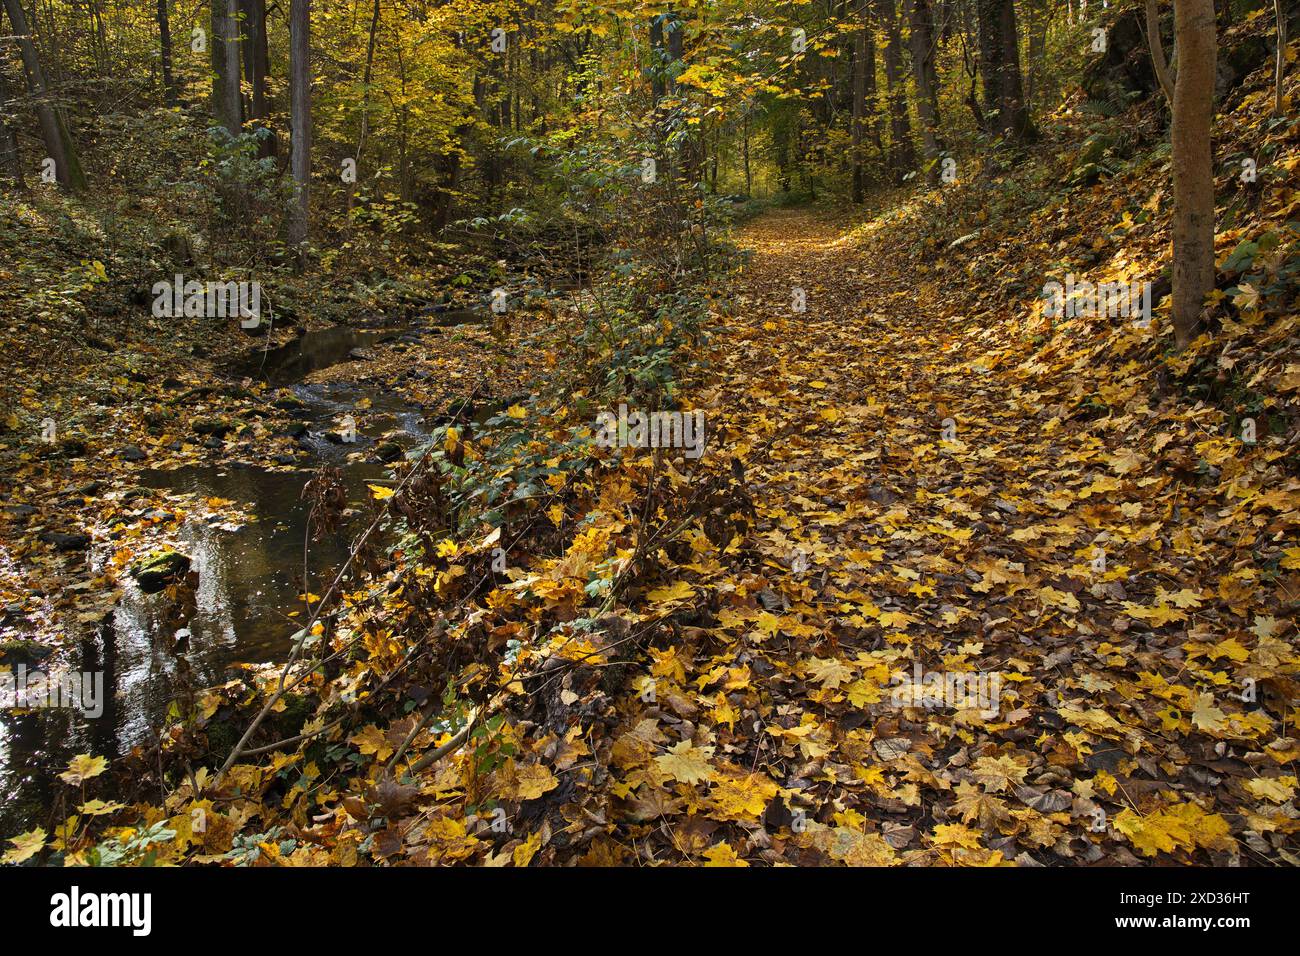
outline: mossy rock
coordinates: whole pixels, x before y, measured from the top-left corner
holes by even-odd
[[[1091,162],[1073,169],[1068,180],[1071,185],[1084,186],[1094,185],[1104,176],[1110,176],[1109,171],[1097,163]]]
[[[275,715],[273,725],[276,732],[286,738],[298,735],[304,726],[314,713],[315,707],[314,699],[306,695],[288,694],[283,698],[284,710]]]
[[[223,720],[218,716],[209,721],[205,729],[210,755],[216,762],[223,762],[233,750],[244,732],[232,714]]]
[[[195,434],[222,437],[235,429],[233,423],[228,419],[216,417],[199,417],[194,420],[191,427]]]
[[[1076,162],[1076,168],[1099,163],[1104,159],[1107,151],[1115,146],[1117,141],[1113,135],[1097,133],[1091,136],[1085,141],[1080,150]]]
[[[279,432],[293,438],[301,438],[309,433],[309,427],[306,422],[298,421],[288,422]]]
[[[130,570],[143,592],[149,594],[159,592],[170,583],[188,572],[192,561],[188,556],[176,551],[164,549],[152,553],[131,565]]]

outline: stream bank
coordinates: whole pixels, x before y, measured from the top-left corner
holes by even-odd
[[[0,709],[0,834],[15,833],[42,822],[62,785],[56,776],[76,753],[91,753],[112,760],[152,741],[177,694],[227,681],[234,665],[281,660],[290,648],[305,591],[321,592],[348,554],[348,544],[367,516],[368,484],[384,481],[388,464],[421,447],[444,414],[385,386],[379,376],[348,375],[363,367],[376,347],[432,348],[438,337],[486,322],[482,312],[459,310],[433,315],[428,322],[380,328],[333,327],[303,334],[281,345],[251,350],[226,366],[227,377],[279,395],[271,404],[292,419],[279,433],[293,444],[257,464],[244,459],[138,470],[134,475],[136,492],[123,503],[141,502],[139,517],[186,557],[197,576],[183,628],[176,627],[174,602],[164,593],[146,594],[128,572],[118,575],[119,598],[103,621],[65,646],[59,660],[44,666],[53,680],[61,672],[102,674],[102,712],[93,717],[71,708]],[[320,465],[334,467],[341,476],[349,507],[336,532],[310,540],[309,510],[302,487]],[[112,557],[110,548],[90,547],[86,560],[101,574]],[[226,434],[214,429],[204,444],[210,450],[226,449]],[[344,373],[327,381],[308,380],[325,369]],[[356,420],[355,432],[340,434],[340,420]],[[32,660],[33,675],[44,665]]]

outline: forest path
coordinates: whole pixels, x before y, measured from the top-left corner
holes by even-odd
[[[1153,505],[1126,476],[1141,455],[1098,437],[1108,424],[1078,413],[1077,354],[1045,366],[1026,337],[942,311],[943,299],[906,258],[863,259],[862,239],[804,210],[772,212],[737,232],[753,257],[738,277],[724,335],[715,336],[702,381],[687,386],[708,417],[707,455],[732,465],[758,516],[744,543],[713,540],[689,567],[714,597],[700,627],[685,627],[651,665],[653,699],[627,702],[617,754],[638,765],[646,745],[668,747],[650,771],[631,772],[661,787],[623,797],[632,820],[659,820],[668,850],[715,861],[980,864],[1061,860],[1140,862],[1131,850],[1178,845],[1228,851],[1227,822],[1212,813],[1214,782],[1187,760],[1191,753],[1214,759],[1208,735],[1174,742],[1169,730],[1196,733],[1172,701],[1190,704],[1166,659],[1187,639],[1179,633],[1152,635],[1147,622],[1176,621],[1201,599],[1178,579],[1188,569],[1153,565],[1153,529],[1175,505]],[[1174,783],[1187,803],[1146,812]],[[1092,561],[1100,541],[1110,553],[1108,567]],[[797,288],[806,293],[806,312],[793,311]],[[1209,711],[1215,728],[1237,718]]]

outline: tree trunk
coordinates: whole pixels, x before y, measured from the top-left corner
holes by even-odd
[[[1145,16],[1149,51],[1158,83],[1167,101],[1172,103],[1174,85],[1164,53],[1161,32],[1160,18],[1157,6],[1157,0],[1145,0]]]
[[[353,206],[360,177],[360,165],[369,129],[370,86],[373,74],[373,63],[377,31],[381,13],[380,0],[374,0],[368,38],[366,60],[363,75],[362,109],[358,144],[354,159],[357,166],[357,182],[350,184],[347,193],[346,209],[350,212]]]
[[[679,175],[688,184],[698,183],[703,178],[703,145],[699,132],[684,125],[685,106],[679,105],[676,109],[679,117],[683,117],[679,135],[675,175]],[[666,31],[669,67],[684,59],[685,18],[680,11],[670,11],[671,20]],[[685,99],[684,91],[679,89],[674,76],[670,75],[667,86],[669,94],[681,101]]]
[[[852,149],[852,201],[856,204],[863,202],[865,195],[864,162],[864,117],[865,111],[867,46],[869,42],[866,14],[866,0],[859,0],[857,11],[859,19],[858,29],[854,35],[852,89],[852,125],[851,129]]]
[[[1025,97],[1019,58],[1019,40],[1014,0],[977,0],[978,6],[980,65],[984,83],[983,104],[987,128],[1014,142],[1030,141],[1036,137],[1036,131],[1030,119]]]
[[[225,67],[224,38],[226,33],[225,20],[225,0],[209,0],[208,56],[211,79],[210,110],[216,125],[227,126],[224,118],[225,88]]]
[[[927,162],[927,179],[932,184],[938,184],[941,173],[938,160],[946,150],[946,145],[939,133],[938,83],[934,60],[935,47],[933,19],[928,0],[904,0],[910,23],[910,40],[913,70],[917,94],[917,110],[921,125],[924,155]]]
[[[884,55],[891,137],[890,148],[890,165],[895,182],[901,182],[904,176],[915,167],[915,151],[912,136],[903,76],[901,49],[902,45],[894,0],[877,0],[879,13],[887,36]]]
[[[294,188],[294,198],[288,224],[288,243],[299,253],[300,261],[308,238],[310,161],[312,125],[310,95],[310,0],[291,0],[290,17],[290,85],[291,113],[291,171]]]
[[[29,94],[34,101],[37,115],[48,157],[54,161],[56,179],[60,184],[73,191],[80,190],[86,183],[75,149],[63,120],[49,102],[48,89],[38,54],[32,39],[20,0],[2,0],[19,46]]]
[[[268,123],[269,109],[266,96],[269,60],[266,29],[266,0],[240,0],[240,7],[243,13],[242,29],[243,33],[242,51],[246,78],[250,86],[249,119],[256,120],[259,128],[266,129],[271,135],[263,134],[259,142],[259,156],[268,157],[276,154],[276,139]]]
[[[1001,70],[1002,81],[1001,104],[1003,121],[1002,130],[1007,139],[1017,142],[1033,140],[1037,135],[1031,120],[1025,98],[1019,55],[1019,37],[1014,0],[1000,0],[999,26],[1001,35],[999,46],[1002,59]]]
[[[1283,78],[1285,70],[1285,53],[1287,42],[1287,16],[1281,5],[1281,0],[1274,0],[1274,10],[1276,21],[1276,37],[1277,43],[1275,55],[1274,102],[1273,111],[1275,116],[1283,116]]]
[[[1000,0],[971,0],[976,6],[978,29],[978,53],[979,71],[982,77],[982,111],[984,115],[983,128],[988,132],[993,133],[1001,128],[1000,109],[1000,96],[1003,84],[1002,77],[1002,60],[1000,52]]]
[[[239,0],[225,0],[225,16],[224,25],[226,33],[223,45],[224,63],[223,111],[227,128],[232,136],[238,136],[242,129],[243,109],[241,90],[241,78]]]
[[[18,140],[15,131],[3,117],[8,113],[9,95],[8,85],[4,74],[0,71],[0,174],[10,178],[16,187],[25,188],[25,181]]]
[[[747,109],[744,116],[743,149],[743,160],[746,188],[746,198],[752,197],[752,176],[750,160],[750,117]]]
[[[651,93],[653,102],[656,108],[665,95],[664,70],[665,51],[663,20],[662,16],[655,16],[650,22],[649,32],[650,48],[650,66],[649,71],[651,82]]]
[[[170,30],[168,6],[168,0],[157,0],[156,13],[159,30],[161,66],[161,72],[164,96],[164,102],[170,107],[178,102],[178,92],[173,73],[173,48]]]
[[[879,101],[877,79],[877,52],[873,27],[873,12],[868,4],[864,3],[863,10],[866,33],[865,64],[865,113],[870,118],[866,128],[869,133],[879,161],[883,167],[885,159],[884,132],[885,115],[879,107]]]
[[[238,0],[211,0],[211,35],[209,43],[210,62],[213,76],[211,108],[214,121],[225,128],[232,137],[239,135],[242,127],[242,106],[240,84],[240,58],[238,8]]]
[[[1042,3],[1033,8],[1033,16],[1027,15],[1028,24],[1027,29],[1029,34],[1027,56],[1025,83],[1025,103],[1032,111],[1033,105],[1043,94],[1042,88],[1048,75],[1046,57],[1046,41],[1048,28],[1052,17],[1052,11],[1047,3]]]
[[[1215,12],[1213,0],[1175,0],[1175,37],[1179,52],[1179,64],[1174,86],[1172,131],[1173,181],[1174,190],[1172,315],[1177,347],[1184,347],[1195,337],[1199,329],[1205,297],[1214,287],[1215,276],[1214,245],[1215,219],[1211,134],[1216,56]]]

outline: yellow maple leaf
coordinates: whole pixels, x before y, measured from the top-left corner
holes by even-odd
[[[704,867],[749,867],[748,863],[737,856],[733,848],[727,842],[721,842],[711,847],[703,855],[707,861]]]
[[[689,784],[694,784],[711,779],[715,772],[708,761],[714,752],[714,747],[710,746],[694,747],[690,740],[683,740],[670,749],[668,753],[656,757],[655,762],[663,773],[676,780]]]
[[[534,799],[559,786],[559,781],[546,766],[539,763],[521,766],[515,765],[512,785],[509,789],[510,798],[518,800],[529,800]]]
[[[878,833],[866,833],[846,826],[837,826],[830,835],[828,852],[831,857],[850,866],[886,866],[895,864],[898,860],[895,852]]]
[[[1295,793],[1297,779],[1294,775],[1275,778],[1258,778],[1245,782],[1245,788],[1258,799],[1266,799],[1279,804],[1284,803],[1292,798]]]
[[[76,786],[103,773],[107,767],[107,760],[102,757],[93,757],[89,754],[80,754],[73,757],[69,762],[67,770],[59,775],[60,779],[71,785]]]
[[[825,689],[835,689],[854,677],[854,671],[838,658],[825,659],[811,658],[804,663],[804,669],[811,679],[817,682]]]
[[[378,760],[382,761],[387,759],[394,751],[386,736],[376,725],[370,724],[365,727],[349,738],[349,742],[357,745],[362,754],[374,754]]]
[[[527,867],[540,847],[542,835],[540,831],[532,834],[525,840],[513,849],[512,860],[515,866],[519,868]]]
[[[1154,856],[1159,852],[1171,852],[1179,847],[1190,850],[1199,847],[1214,849],[1230,849],[1234,844],[1227,821],[1217,814],[1208,813],[1194,803],[1189,802],[1165,808],[1143,816],[1130,809],[1125,809],[1115,818],[1115,828],[1127,838],[1144,856]]]
[[[647,593],[647,598],[656,603],[662,603],[687,599],[695,595],[695,590],[692,585],[684,581],[677,581],[671,585],[654,589]]]
[[[1169,600],[1175,605],[1180,608],[1192,608],[1199,607],[1202,602],[1200,594],[1188,588],[1184,588],[1179,591],[1169,596]]]
[[[85,803],[78,807],[78,812],[86,815],[93,816],[104,815],[116,812],[124,808],[124,804],[115,802],[111,803],[107,803],[99,799],[95,799]]]
[[[1221,731],[1227,724],[1227,715],[1214,705],[1214,698],[1212,694],[1205,693],[1198,695],[1193,709],[1192,722],[1198,729],[1209,732]]]
[[[386,500],[394,496],[395,489],[385,487],[372,484],[366,484],[371,493],[373,499],[381,501]]]
[[[0,862],[8,864],[20,864],[31,858],[45,846],[47,838],[47,832],[42,828],[38,827],[32,831],[10,838],[13,848],[6,852]]]
[[[975,780],[990,792],[1001,792],[1013,784],[1022,784],[1028,771],[1028,767],[1020,765],[1012,755],[1005,754],[995,758],[988,756],[979,758],[973,765]]]
[[[935,827],[933,839],[936,846],[957,846],[977,850],[980,846],[979,832],[963,824],[942,824]]]
[[[1077,611],[1081,608],[1078,601],[1074,595],[1068,592],[1063,592],[1049,586],[1039,589],[1038,594],[1041,601],[1046,605],[1059,607],[1072,612]]]

